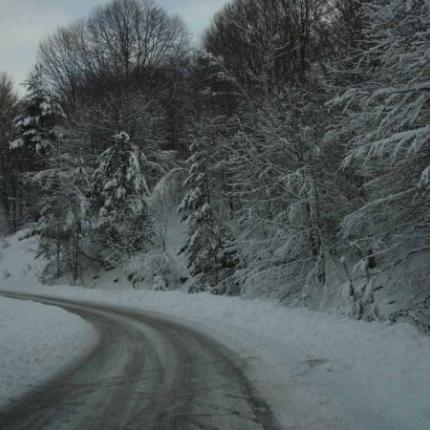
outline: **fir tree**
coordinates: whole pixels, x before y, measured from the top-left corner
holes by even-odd
[[[23,113],[18,116],[15,121],[15,134],[17,137],[10,143],[11,149],[19,148],[26,153],[26,159],[30,162],[47,156],[54,152],[56,147],[56,142],[58,138],[58,131],[56,127],[65,116],[59,103],[54,100],[50,95],[43,82],[43,75],[41,66],[37,66],[31,74],[25,84],[27,94],[23,102]]]
[[[150,194],[145,177],[141,169],[144,159],[143,155],[136,146],[131,143],[127,133],[122,132],[114,136],[114,143],[98,157],[98,165],[93,177],[92,195],[93,203],[97,210],[96,228],[100,235],[104,246],[109,250],[106,259],[108,264],[117,262],[125,250],[128,254],[144,249],[150,241],[149,223],[145,197]]]
[[[41,66],[37,66],[25,84],[27,93],[19,107],[21,113],[15,118],[12,136],[9,146],[12,158],[17,167],[17,179],[14,185],[15,193],[21,202],[25,200],[33,213],[37,213],[40,209],[40,202],[43,198],[35,202],[33,196],[39,192],[43,193],[43,189],[37,190],[38,183],[34,181],[35,175],[52,168],[58,162],[58,152],[60,136],[60,130],[59,126],[65,117],[61,107],[50,94],[44,84]],[[20,212],[24,213],[24,209],[20,202]]]
[[[10,147],[16,159],[20,160],[21,180],[24,189],[28,189],[36,192],[38,199],[34,204],[38,219],[33,232],[40,234],[40,253],[51,262],[55,262],[55,274],[58,278],[63,271],[62,246],[64,230],[64,222],[67,215],[67,205],[68,201],[65,197],[65,187],[63,186],[64,174],[62,166],[61,140],[62,138],[60,126],[65,116],[59,103],[52,97],[44,84],[41,66],[37,66],[25,84],[27,92],[21,107],[22,113],[15,119],[14,130],[15,139],[10,143]],[[46,268],[49,272],[51,264]]]
[[[196,283],[191,288],[191,292],[206,290],[216,293],[233,292],[228,286],[229,277],[238,263],[238,258],[233,240],[227,228],[220,225],[216,218],[211,185],[210,170],[210,153],[207,139],[204,135],[194,136],[194,141],[190,147],[191,155],[188,161],[188,176],[184,184],[188,190],[179,208],[180,212],[184,213],[184,219],[188,224],[188,238],[182,251],[186,254],[188,261],[188,267],[192,276],[196,277]]]

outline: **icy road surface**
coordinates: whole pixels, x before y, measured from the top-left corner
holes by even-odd
[[[93,325],[100,337],[94,348],[48,384],[25,396],[10,409],[0,412],[0,428],[9,430],[26,429],[148,429],[187,429],[228,430],[279,429],[266,402],[260,398],[242,371],[240,363],[233,353],[209,338],[191,329],[169,321],[155,314],[145,314],[112,307],[46,298],[26,296],[27,298],[60,307],[81,317]]]

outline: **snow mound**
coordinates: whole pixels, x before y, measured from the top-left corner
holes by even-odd
[[[92,345],[96,338],[95,330],[87,323],[77,316],[55,307],[0,297],[0,407],[8,407],[18,398],[38,385],[45,382],[84,351]]]

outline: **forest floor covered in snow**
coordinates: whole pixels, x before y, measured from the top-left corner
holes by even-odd
[[[43,383],[63,368],[94,342],[96,335],[91,326],[80,318],[56,307],[0,297],[0,407],[8,407],[15,399]],[[4,281],[0,281],[0,288],[4,286]]]
[[[289,307],[259,299],[247,300],[236,297],[213,296],[205,293],[193,295],[180,291],[161,292],[131,289],[128,283],[103,277],[95,281],[96,288],[89,289],[67,286],[43,287],[37,280],[41,264],[32,261],[32,240],[18,241],[8,237],[8,245],[2,252],[0,263],[0,289],[123,307],[144,312],[153,312],[188,325],[219,341],[235,352],[242,361],[246,373],[271,406],[285,429],[427,430],[430,419],[430,338],[406,324],[354,321],[340,316]],[[13,350],[0,359],[0,382],[14,376],[17,357],[22,361],[23,370],[20,376],[23,388],[35,382],[32,375],[53,370],[67,359],[78,336],[85,339],[83,323],[61,311],[31,304],[17,303],[16,306],[30,306],[33,312],[6,310],[1,312],[2,327],[9,327],[8,338],[1,338],[1,344]],[[29,348],[54,357],[55,361],[48,366],[43,357],[31,354]],[[66,318],[68,322],[58,322],[59,318]],[[62,333],[64,327],[67,337]]]

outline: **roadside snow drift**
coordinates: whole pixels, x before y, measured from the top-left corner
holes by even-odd
[[[14,400],[39,384],[45,382],[63,367],[79,355],[79,353],[90,347],[97,337],[94,330],[90,325],[77,316],[55,307],[0,297],[0,408],[11,406]]]

